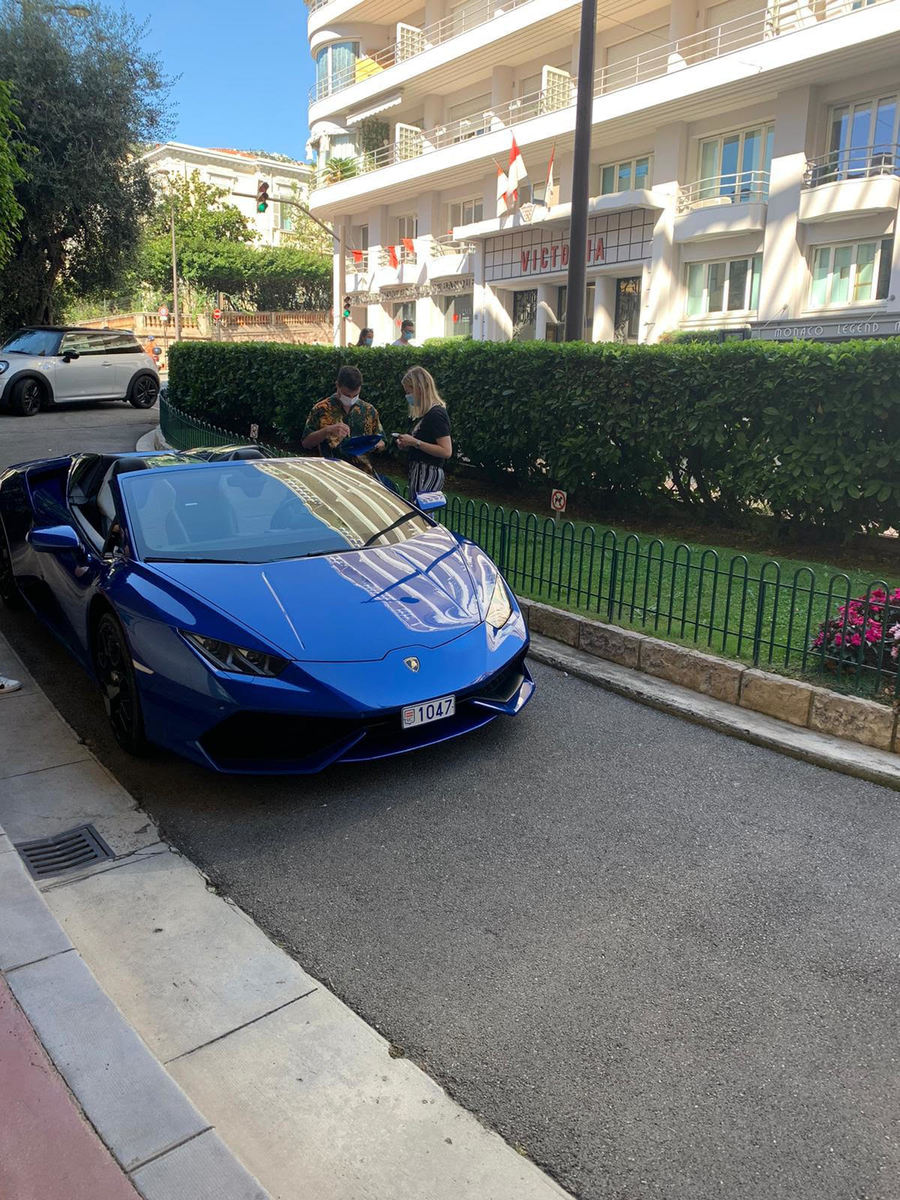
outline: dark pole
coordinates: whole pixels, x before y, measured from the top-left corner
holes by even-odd
[[[577,90],[575,134],[565,332],[565,341],[582,340],[584,336],[584,310],[586,283],[586,255],[592,113],[594,82],[594,58],[596,11],[596,0],[582,0]]]

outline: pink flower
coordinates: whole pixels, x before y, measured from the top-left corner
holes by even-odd
[[[843,639],[842,635],[839,633],[834,636],[834,644],[839,647],[842,645]]]
[[[865,640],[870,643],[876,642],[882,639],[882,626],[876,622],[871,622],[865,632]]]
[[[862,643],[862,639],[859,633],[854,633],[850,638],[850,644],[854,646],[858,646]]]

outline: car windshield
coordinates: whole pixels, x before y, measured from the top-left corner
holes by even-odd
[[[3,344],[2,351],[6,353],[18,353],[39,356],[52,356],[56,354],[61,340],[61,332],[57,330],[46,330],[35,329],[19,331]]]
[[[416,509],[361,470],[345,463],[316,459],[232,462],[122,475],[119,480],[138,557],[146,561],[265,563],[401,543],[430,527],[430,522]]]

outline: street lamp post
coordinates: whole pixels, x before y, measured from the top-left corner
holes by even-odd
[[[588,209],[592,113],[593,101],[595,29],[596,25],[596,0],[582,0],[576,109],[576,116],[566,308],[565,341],[582,340],[584,335],[585,312],[587,223]]]
[[[177,258],[175,228],[175,192],[171,187],[169,191],[170,207],[170,220],[172,271],[173,301],[174,333],[174,340],[178,341],[181,337],[181,321],[179,308]],[[156,177],[163,178],[170,183],[170,173],[164,169],[152,173]]]

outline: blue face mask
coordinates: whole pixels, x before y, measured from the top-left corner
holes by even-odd
[[[373,345],[373,337],[365,337],[363,344],[367,346]]]
[[[410,409],[414,407],[416,403],[416,397],[412,394],[406,393],[405,398]]]

